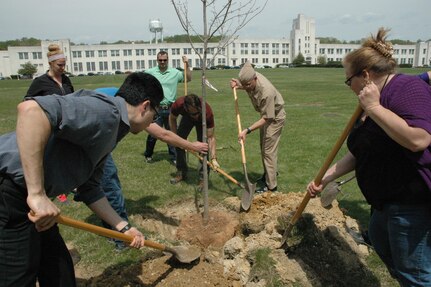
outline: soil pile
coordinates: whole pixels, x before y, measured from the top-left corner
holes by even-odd
[[[201,248],[202,254],[198,260],[189,264],[180,263],[174,257],[155,251],[148,252],[140,263],[121,268],[106,270],[97,277],[79,279],[79,286],[233,286],[381,286],[366,265],[364,260],[368,254],[368,248],[355,242],[350,233],[359,231],[356,221],[344,215],[336,202],[328,209],[321,207],[319,200],[311,200],[305,210],[302,217],[296,224],[285,249],[280,249],[280,241],[294,211],[303,199],[303,194],[264,193],[255,197],[249,212],[239,212],[240,202],[235,196],[226,199],[221,203],[210,203],[210,210],[205,225],[202,218],[202,206],[196,206],[194,201],[177,203],[166,208],[157,210],[157,214],[162,214],[164,218],[134,216],[133,221],[143,229],[154,232],[160,237],[149,239],[183,245],[192,244]],[[76,267],[79,278],[79,263]]]

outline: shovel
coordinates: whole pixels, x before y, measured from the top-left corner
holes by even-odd
[[[239,182],[223,170],[221,168],[217,168],[209,161],[207,161],[207,165],[216,172],[224,176],[228,179],[233,183],[237,185],[242,188],[244,188],[244,186]],[[191,153],[195,156],[200,160],[202,161],[203,159],[200,155],[192,151],[188,151]]]
[[[344,180],[335,182],[332,182],[326,186],[326,188],[322,191],[320,199],[322,207],[326,208],[330,206],[337,195],[341,191],[340,187],[354,179],[356,176],[354,175]]]
[[[68,226],[80,229],[94,233],[103,236],[116,239],[121,240],[127,243],[131,243],[133,241],[133,237],[120,232],[90,224],[60,215],[57,218],[57,222]],[[193,246],[187,247],[183,246],[169,247],[159,243],[148,240],[145,240],[145,246],[156,249],[173,254],[177,260],[183,263],[190,263],[200,257],[201,253],[198,247]]]
[[[334,159],[354,125],[361,115],[362,113],[362,109],[360,105],[358,105],[354,113],[351,117],[344,130],[332,149],[330,153],[327,157],[323,165],[320,169],[318,175],[314,178],[314,183],[319,186],[324,175]],[[283,235],[280,248],[286,248],[287,244],[286,240],[290,235],[293,227],[301,215],[308,203],[311,197],[307,191],[301,203],[297,208],[295,213],[291,219]]]
[[[241,205],[242,209],[246,211],[250,208],[255,190],[256,188],[256,184],[253,184],[249,181],[246,168],[246,160],[245,149],[243,140],[240,140],[241,148],[242,161],[245,178],[246,181],[245,190],[242,195],[241,201]],[[239,134],[242,131],[240,118],[236,88],[233,88],[233,91],[235,103],[235,108],[238,126],[238,130]]]

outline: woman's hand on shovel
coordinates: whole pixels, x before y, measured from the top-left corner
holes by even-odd
[[[144,247],[145,245],[145,238],[143,234],[136,228],[135,227],[131,227],[130,229],[123,233],[125,234],[133,237],[133,241],[130,243],[130,247],[139,248],[137,249]]]
[[[314,180],[307,185],[307,190],[310,196],[310,197],[315,198],[318,193],[322,192],[323,188],[323,185],[321,184],[317,186],[314,182]]]

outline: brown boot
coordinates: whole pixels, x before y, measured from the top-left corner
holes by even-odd
[[[186,176],[182,174],[182,172],[181,171],[177,171],[177,172],[174,178],[171,178],[170,181],[171,184],[176,184],[186,179]]]

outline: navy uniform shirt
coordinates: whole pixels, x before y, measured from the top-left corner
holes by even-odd
[[[53,95],[30,98],[39,104],[45,112],[52,127],[52,133],[45,149],[44,161],[45,189],[48,196],[55,196],[77,188],[78,198],[87,204],[91,204],[104,196],[103,192],[98,185],[102,176],[105,158],[115,146],[128,132],[130,128],[127,113],[126,103],[122,97],[108,97],[102,94],[98,94],[93,91],[81,90],[66,96]],[[16,140],[16,133],[14,132],[0,136],[0,174],[5,175],[21,187],[25,187],[25,182]]]

